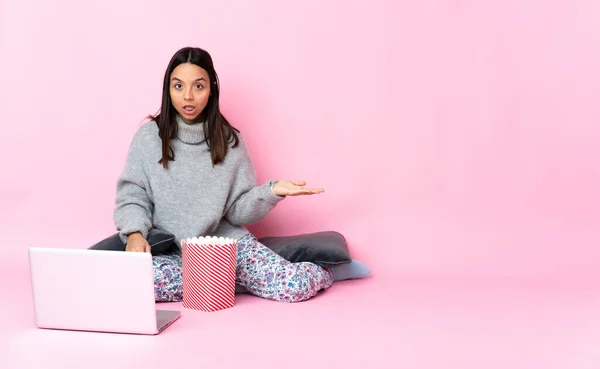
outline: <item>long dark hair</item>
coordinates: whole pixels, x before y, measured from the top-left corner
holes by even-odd
[[[204,133],[211,152],[211,158],[213,166],[223,161],[228,151],[228,144],[232,142],[235,148],[239,142],[237,134],[238,130],[230,124],[220,111],[219,106],[219,81],[210,54],[206,51],[199,48],[185,47],[176,52],[171,59],[164,75],[161,107],[159,112],[155,116],[151,115],[147,118],[154,120],[157,124],[159,129],[159,136],[162,141],[162,158],[158,161],[167,170],[169,161],[175,160],[173,151],[169,144],[171,140],[177,137],[178,129],[176,118],[177,113],[172,103],[170,95],[170,76],[174,69],[182,63],[192,63],[204,69],[208,73],[211,93],[206,106],[201,114],[204,119]]]

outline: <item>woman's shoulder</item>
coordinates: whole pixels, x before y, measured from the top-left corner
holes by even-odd
[[[235,131],[238,141],[236,146],[235,142],[232,137],[226,157],[226,161],[230,163],[235,163],[235,165],[245,165],[252,162],[251,150],[248,143],[248,138],[243,136],[239,131]]]
[[[155,147],[160,147],[160,138],[158,135],[158,127],[154,121],[148,121],[143,123],[138,127],[133,136],[131,140],[129,149],[130,155],[139,156],[145,156],[148,152],[155,151]]]
[[[154,120],[150,120],[141,124],[138,128],[134,135],[133,140],[135,142],[146,143],[146,144],[154,141],[159,140],[158,131],[158,126]]]
[[[235,130],[233,130],[232,134],[229,140],[229,150],[230,150],[237,153],[243,154],[247,153],[248,149],[246,141],[244,137],[239,131]],[[234,139],[234,134],[236,138],[237,136],[237,140]]]
[[[143,123],[142,123],[138,129],[136,134],[139,135],[143,136],[148,135],[150,136],[158,134],[158,126],[155,120],[150,120]]]

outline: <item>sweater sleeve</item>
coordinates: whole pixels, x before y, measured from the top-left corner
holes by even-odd
[[[114,221],[122,241],[127,244],[127,237],[130,233],[139,232],[146,238],[152,225],[152,215],[153,205],[146,191],[148,183],[146,176],[143,169],[143,144],[141,141],[140,129],[134,137],[130,146],[126,159],[125,166],[117,181],[114,217]]]
[[[271,188],[274,181],[270,180],[261,185],[257,185],[256,172],[246,147],[242,139],[240,139],[240,144],[237,149],[241,150],[240,155],[240,161],[234,176],[232,187],[227,201],[225,217],[231,224],[239,226],[250,225],[258,222],[265,218],[272,209],[285,197],[274,194]]]

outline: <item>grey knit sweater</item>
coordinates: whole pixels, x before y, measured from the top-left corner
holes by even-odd
[[[122,241],[126,243],[128,234],[139,231],[146,238],[150,228],[158,228],[174,234],[177,240],[189,237],[213,235],[240,239],[249,232],[244,226],[260,221],[284,198],[274,194],[271,189],[272,180],[257,186],[255,171],[243,138],[238,134],[241,143],[235,148],[230,148],[223,162],[213,167],[202,124],[189,125],[177,116],[178,138],[171,141],[176,161],[170,161],[168,170],[158,163],[162,155],[161,144],[156,123],[152,121],[143,124],[134,135],[127,155],[124,169],[117,182],[114,220]]]

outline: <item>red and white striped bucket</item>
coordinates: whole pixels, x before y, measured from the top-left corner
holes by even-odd
[[[194,237],[180,241],[182,249],[183,303],[184,308],[212,312],[233,307],[235,302],[236,255],[237,247],[237,240],[212,237]]]

